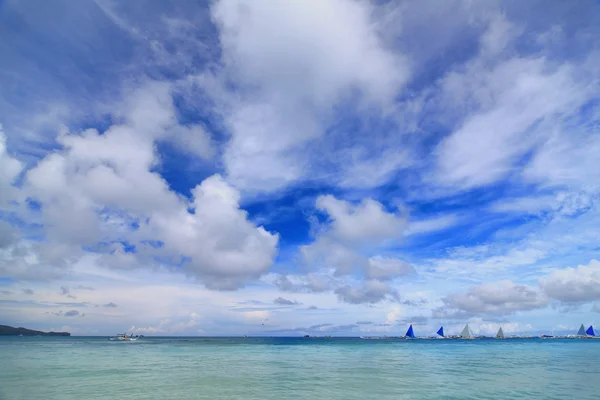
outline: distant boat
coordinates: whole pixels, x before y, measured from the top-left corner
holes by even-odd
[[[586,335],[591,336],[596,336],[592,325],[590,325],[588,329],[585,331]]]
[[[129,335],[128,335],[125,333],[121,334],[118,334],[114,337],[110,337],[109,340],[114,341],[136,341],[138,338],[138,336],[134,336],[133,334]]]
[[[405,336],[409,338],[415,338],[414,330],[413,329],[413,325],[411,324],[408,329]]]
[[[360,336],[360,339],[371,340],[382,340],[393,339],[393,337],[385,336]],[[330,336],[325,336],[330,338],[332,337]]]
[[[496,338],[499,339],[504,339],[505,337],[503,332],[502,327],[500,327],[497,333]]]
[[[438,337],[444,338],[444,334],[443,327],[442,325],[436,333],[436,334],[440,336]]]
[[[466,325],[460,334],[460,337],[463,339],[474,339],[474,337],[472,334],[468,324],[466,324]]]
[[[586,336],[586,332],[585,328],[583,324],[582,323],[577,333],[577,336]]]

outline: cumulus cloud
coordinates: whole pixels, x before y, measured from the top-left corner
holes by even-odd
[[[342,200],[337,199],[331,195],[317,197],[316,208],[327,213],[331,223],[326,227],[328,236],[341,242],[354,244],[369,241],[377,242],[401,236],[407,225],[406,216],[398,210],[390,212],[380,203],[370,198],[366,198],[362,202],[355,204]]]
[[[456,282],[511,279],[446,296],[437,316],[504,315],[543,306],[548,298],[556,301],[556,309],[585,309],[600,298],[595,264],[551,272],[542,269],[596,256],[598,244],[599,112],[597,97],[600,80],[597,45],[599,8],[592,2],[517,5],[456,0],[451,2],[289,1],[279,3],[217,0],[207,6],[150,4],[143,11],[125,2],[78,4],[74,13],[59,5],[38,12],[11,1],[2,11],[19,18],[22,32],[8,30],[3,67],[0,117],[7,128],[0,135],[0,276],[18,281],[6,296],[25,296],[21,286],[31,284],[39,296],[45,281],[69,278],[61,296],[84,297],[107,314],[135,313],[136,301],[103,283],[121,281],[123,288],[161,277],[147,293],[157,294],[169,279],[178,279],[177,305],[151,295],[141,309],[167,309],[159,319],[136,320],[150,332],[197,332],[200,322],[185,308],[197,303],[240,304],[233,293],[212,293],[194,300],[178,297],[183,286],[194,281],[217,290],[237,289],[259,278],[286,292],[303,293],[303,302],[327,309],[337,296],[342,310],[367,310],[351,305],[395,301],[383,326],[405,318],[426,303],[420,293],[399,299],[396,288],[420,271],[418,284],[454,292]],[[260,325],[269,306],[282,324],[298,307],[276,307],[274,287],[248,287],[242,298],[261,298],[264,310],[224,306],[223,330],[235,323]],[[66,66],[61,72],[22,57],[22,51]],[[317,211],[309,235],[296,216],[313,212],[314,195]],[[257,223],[263,208],[275,210],[272,219]],[[281,262],[285,275],[267,273],[274,262]],[[399,199],[416,211],[414,220],[396,203]],[[345,320],[336,320],[330,329],[353,329]],[[537,288],[511,282],[528,282],[544,273]],[[87,68],[96,57],[107,68]],[[291,209],[291,219],[279,218],[282,208]],[[119,313],[99,307],[121,304]],[[143,76],[161,77],[161,82],[144,80]],[[353,321],[374,316],[353,314]],[[46,46],[43,37],[59,38]],[[22,311],[34,302],[19,302]],[[52,309],[70,306],[53,302]],[[71,15],[86,15],[85,23]],[[192,286],[204,296],[204,287]]]
[[[573,303],[594,301],[600,299],[600,261],[596,260],[592,260],[588,265],[581,265],[574,268],[569,268],[553,271],[539,281],[540,285],[543,290],[550,298],[558,300],[564,303]]]
[[[341,301],[352,304],[371,304],[380,302],[386,300],[393,301],[397,301],[399,297],[397,292],[386,283],[376,280],[368,280],[359,286],[353,286],[347,285],[337,288],[335,292]]]
[[[290,276],[290,275],[279,274],[274,277],[273,283],[281,290],[291,292],[309,292],[320,293],[331,289],[335,283],[333,279],[327,275],[309,274],[305,276],[299,275]]]
[[[230,100],[224,118],[233,136],[224,155],[228,177],[236,186],[249,190],[273,190],[307,178],[310,168],[306,147],[309,142],[322,136],[331,118],[333,108],[353,93],[359,92],[367,104],[383,107],[390,102],[407,78],[408,69],[402,56],[386,49],[378,34],[371,3],[339,0],[306,4],[300,1],[291,1],[275,5],[260,2],[242,3],[236,0],[224,0],[215,3],[211,9],[212,17],[218,29],[225,74],[236,83],[235,101]]]
[[[291,300],[280,297],[279,297],[274,300],[275,305],[276,304],[281,305],[300,305],[303,303],[300,303],[294,300]]]
[[[0,251],[0,274],[16,279],[34,281],[44,281],[56,279],[62,277],[68,270],[69,266],[79,258],[82,252],[78,249],[73,247],[58,243],[43,243],[21,240]]]
[[[516,284],[510,281],[499,281],[494,283],[486,283],[469,288],[466,292],[450,294],[442,299],[444,306],[434,310],[434,316],[438,318],[446,317],[467,318],[474,316],[489,315],[494,315],[501,316],[514,314],[515,312],[531,310],[544,307],[548,304],[547,298],[535,288],[527,285],[520,284]]]
[[[309,266],[316,269],[329,268],[334,268],[334,274],[337,277],[360,271],[364,269],[368,260],[358,253],[352,248],[333,239],[326,236],[321,236],[311,244],[302,246],[300,251],[303,261]]]
[[[600,303],[594,303],[592,307],[592,311],[599,313],[600,313]]]
[[[399,210],[388,211],[381,203],[369,198],[355,204],[328,195],[318,197],[316,201],[316,208],[328,214],[328,220],[316,228],[317,234],[315,241],[300,248],[304,262],[313,267],[328,268],[334,268],[336,277],[356,273],[361,273],[369,277],[387,279],[403,275],[411,268],[398,260],[386,259],[375,256],[370,259],[357,250],[369,253],[376,252],[378,248],[388,241],[401,238],[407,225],[406,216]]]
[[[410,264],[401,260],[376,256],[368,260],[366,271],[366,277],[370,279],[377,279],[382,280],[391,279],[416,273],[414,267]]]
[[[277,252],[278,236],[248,221],[246,212],[240,208],[240,194],[219,175],[211,176],[192,189],[192,197],[190,202],[171,190],[165,181],[154,169],[158,162],[155,150],[156,141],[168,138],[170,130],[177,128],[174,108],[169,86],[162,83],[149,83],[132,94],[126,101],[123,110],[124,124],[112,126],[102,133],[91,128],[81,133],[63,133],[58,139],[63,149],[47,156],[26,174],[26,190],[41,203],[46,233],[58,247],[63,243],[73,246],[95,246],[102,241],[105,245],[105,265],[128,268],[150,263],[158,256],[178,265],[183,258],[183,270],[189,274],[199,278],[209,287],[216,289],[235,289],[267,272]],[[124,250],[123,239],[137,247],[135,253]],[[163,243],[160,248],[148,245],[148,238]]]
[[[239,193],[218,176],[209,177],[193,190],[194,200],[192,206],[195,211],[193,215],[181,210],[175,219],[164,217],[156,220],[162,234],[161,238],[171,247],[192,258],[188,268],[190,272],[203,277],[207,287],[219,289],[231,289],[239,287],[244,281],[256,279],[268,271],[276,254],[279,235],[267,232],[264,228],[254,226],[247,218],[247,213],[239,208]]]

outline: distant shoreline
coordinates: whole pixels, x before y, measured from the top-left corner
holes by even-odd
[[[4,325],[0,325],[0,336],[71,336],[70,332],[46,332],[34,330],[29,329],[21,327],[13,327]]]

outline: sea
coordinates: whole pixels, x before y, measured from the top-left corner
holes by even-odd
[[[113,342],[104,337],[0,337],[0,400],[71,399],[342,399],[600,399],[600,340],[566,339],[390,340],[366,340],[354,338],[143,338],[135,342]]]

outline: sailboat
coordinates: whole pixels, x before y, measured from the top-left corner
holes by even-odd
[[[408,329],[406,333],[405,337],[408,338],[414,339],[415,337],[414,331],[413,329],[413,325],[411,324]]]
[[[588,329],[585,332],[587,336],[592,336],[592,337],[596,336],[592,325],[590,325]]]
[[[445,338],[443,328],[443,326],[441,326],[436,333],[439,336],[436,338]]]
[[[467,323],[465,327],[460,334],[460,338],[463,339],[474,339],[474,337],[472,334],[468,324]]]
[[[505,337],[503,332],[502,327],[500,327],[497,333],[496,338],[497,339],[504,339]]]
[[[582,323],[578,331],[576,336],[586,336],[586,332],[585,328],[583,324]]]

